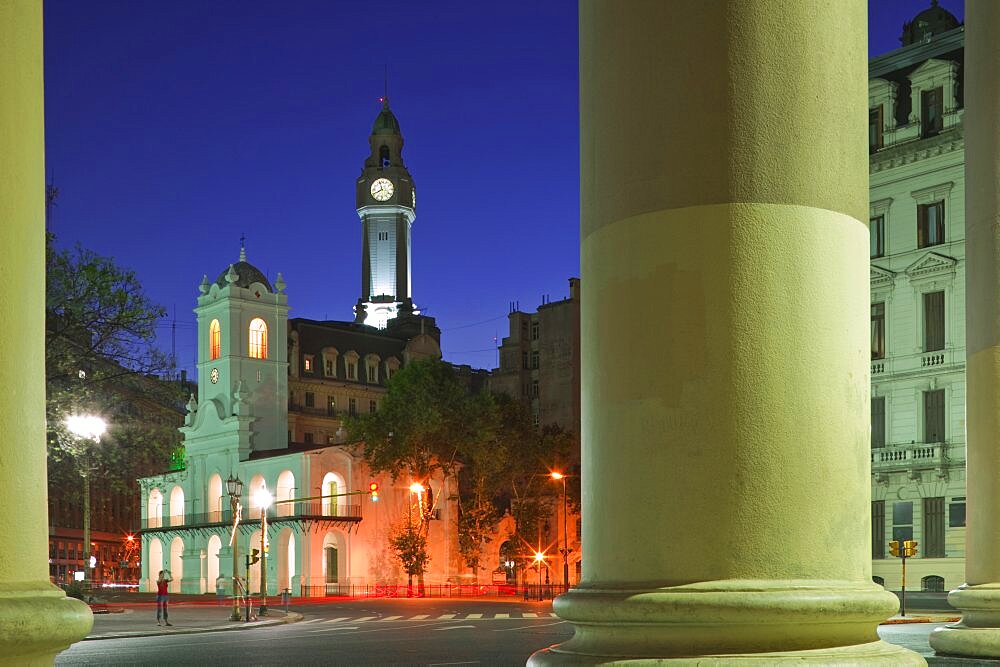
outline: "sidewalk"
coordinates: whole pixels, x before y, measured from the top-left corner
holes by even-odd
[[[251,621],[230,621],[233,608],[229,599],[219,602],[215,597],[191,595],[171,595],[168,610],[171,627],[157,625],[155,594],[134,594],[112,595],[102,598],[103,602],[90,605],[94,611],[94,627],[85,640],[94,640],[221,631],[242,630],[301,621],[302,615],[291,611],[286,615],[278,597],[269,598],[268,616],[258,618],[256,604],[252,609]],[[240,612],[245,617],[246,611],[244,607]]]

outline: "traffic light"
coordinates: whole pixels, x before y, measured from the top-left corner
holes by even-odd
[[[255,564],[260,560],[260,551],[257,549],[251,549],[251,553],[248,557],[250,565]]]
[[[374,502],[378,501],[378,492],[379,486],[377,482],[373,481],[369,483],[369,488],[371,496],[371,500]]]
[[[905,557],[914,557],[917,553],[917,547],[918,541],[908,540],[903,543]]]
[[[889,546],[890,554],[895,557],[900,557],[900,550],[899,548],[900,544],[898,540],[894,540],[889,542]]]

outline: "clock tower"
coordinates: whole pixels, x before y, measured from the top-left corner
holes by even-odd
[[[361,295],[355,308],[355,321],[384,329],[388,321],[398,315],[415,313],[411,292],[411,227],[415,217],[415,189],[413,181],[402,160],[403,137],[397,120],[389,107],[388,98],[382,98],[383,107],[375,120],[369,140],[371,150],[356,184],[356,205],[362,228],[362,254]]]

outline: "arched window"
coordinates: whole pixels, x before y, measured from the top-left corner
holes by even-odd
[[[935,592],[942,592],[945,590],[943,577],[935,575],[929,575],[921,578],[921,587],[922,591]]]
[[[885,585],[884,578],[879,576],[872,576],[872,578],[873,582],[879,585],[883,586]]]
[[[267,324],[260,318],[256,318],[251,321],[249,328],[249,356],[252,358],[267,359]]]
[[[221,328],[218,320],[213,318],[209,328],[210,359],[212,360],[220,358],[221,353]]]
[[[390,167],[390,154],[388,146],[382,145],[380,148],[380,164],[382,168]]]

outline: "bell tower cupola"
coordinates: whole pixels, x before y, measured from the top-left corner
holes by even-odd
[[[356,205],[362,228],[362,251],[361,294],[355,309],[355,321],[384,329],[388,321],[398,315],[416,313],[413,306],[411,288],[411,229],[415,216],[416,198],[413,180],[403,161],[402,152],[404,142],[398,121],[389,106],[388,98],[383,96],[381,110],[375,120],[369,139],[370,151],[356,184]]]

